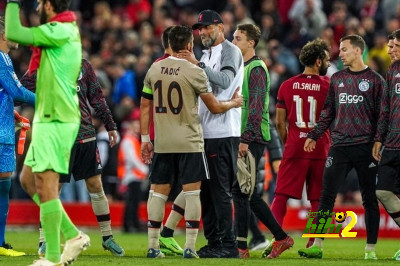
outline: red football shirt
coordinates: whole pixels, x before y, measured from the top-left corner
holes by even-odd
[[[310,75],[300,74],[289,79],[281,84],[278,94],[278,99],[276,107],[286,109],[288,125],[288,135],[283,155],[283,158],[321,159],[326,159],[330,145],[330,138],[328,129],[317,142],[315,151],[311,152],[304,152],[304,144],[307,137],[307,133],[314,128],[322,110],[329,88],[329,78],[316,75]]]

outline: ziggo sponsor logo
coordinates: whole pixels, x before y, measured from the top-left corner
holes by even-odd
[[[362,102],[364,99],[362,95],[352,95],[345,93],[340,93],[339,96],[339,103],[355,103]]]

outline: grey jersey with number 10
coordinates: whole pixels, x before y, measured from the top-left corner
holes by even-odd
[[[171,56],[153,64],[147,73],[144,82],[143,97],[148,98],[149,95],[153,94],[153,104],[155,131],[155,143],[154,150],[158,153],[183,153],[200,152],[204,151],[204,144],[202,130],[198,113],[198,96],[202,93],[207,93],[207,78],[204,70],[185,60]]]

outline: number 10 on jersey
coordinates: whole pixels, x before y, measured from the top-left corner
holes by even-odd
[[[168,106],[170,110],[173,114],[178,114],[182,111],[183,103],[182,90],[180,86],[177,82],[173,81],[174,82],[171,82],[168,88],[167,95],[167,100]],[[158,113],[167,113],[167,109],[164,105],[162,90],[162,81],[158,80],[154,85],[155,90],[158,92],[158,103],[155,107],[155,112]],[[173,101],[174,99],[177,103],[175,107]],[[173,92],[175,89],[176,93],[173,97]]]

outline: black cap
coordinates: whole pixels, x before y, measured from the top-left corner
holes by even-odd
[[[220,15],[216,12],[212,10],[205,10],[201,12],[198,17],[198,22],[192,26],[192,29],[195,30],[199,28],[201,26],[207,26],[212,24],[216,24],[223,23],[223,21]]]

